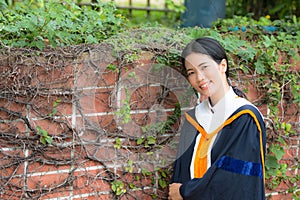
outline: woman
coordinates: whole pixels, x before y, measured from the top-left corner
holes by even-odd
[[[264,184],[265,129],[263,119],[261,114],[256,107],[246,100],[242,92],[232,87],[228,80],[229,73],[227,56],[223,48],[215,39],[204,37],[192,41],[184,50],[182,54],[183,62],[183,66],[188,79],[193,88],[200,94],[200,103],[192,110],[186,113],[186,119],[183,125],[181,133],[178,151],[178,157],[175,161],[172,182],[169,187],[169,199],[174,200],[180,199],[199,200],[204,199],[225,200],[256,200],[265,199]]]

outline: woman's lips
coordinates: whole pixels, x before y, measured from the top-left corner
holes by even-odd
[[[207,90],[208,88],[208,83],[204,82],[206,83],[201,83],[199,86],[199,88],[203,90]]]

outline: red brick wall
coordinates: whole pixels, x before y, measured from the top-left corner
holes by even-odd
[[[115,59],[110,53],[109,47],[100,45],[79,53],[67,54],[63,52],[44,52],[40,55],[26,57],[22,51],[15,51],[14,54],[3,53],[0,64],[1,68],[1,95],[0,102],[1,106],[0,115],[1,139],[0,158],[1,167],[0,174],[0,199],[7,199],[114,199],[167,199],[167,189],[162,181],[169,181],[172,162],[175,158],[177,137],[180,124],[180,118],[170,125],[169,129],[161,135],[154,131],[143,132],[142,127],[148,124],[156,124],[155,128],[161,130],[160,123],[164,124],[174,113],[174,107],[179,103],[183,112],[195,104],[195,99],[190,96],[191,92],[189,84],[177,71],[168,66],[160,68],[155,64],[155,53],[145,53],[133,62],[126,62]],[[283,161],[293,165],[299,156],[299,137],[295,137],[290,142],[285,155]],[[272,199],[291,199],[291,194],[281,194],[288,188],[283,182],[276,191],[267,191],[268,195],[272,195]],[[117,196],[112,192],[111,185],[112,181],[122,181],[126,190],[125,194]],[[237,84],[242,87],[248,87],[250,100],[254,101],[260,94],[250,85],[246,86],[247,78],[245,75],[243,80]],[[52,144],[43,145],[40,140],[44,137],[37,134],[37,126],[46,131],[53,140]],[[290,121],[299,127],[299,115],[294,115],[297,106],[293,105],[286,108],[285,113],[291,113]],[[125,124],[121,123],[128,115],[125,108],[129,101],[131,121]],[[267,106],[258,104],[263,114],[267,116]],[[114,71],[107,69],[108,64],[113,64],[118,68]],[[290,168],[287,172],[299,175],[299,170]],[[151,140],[151,134],[155,134],[155,141]],[[124,115],[120,116],[124,110]]]
[[[299,112],[299,106],[293,102],[292,104],[286,100],[283,103],[282,107],[279,108],[281,116],[278,116],[281,120],[292,124],[296,134],[292,136],[286,136],[285,141],[287,142],[286,146],[283,146],[285,153],[281,159],[280,163],[286,163],[287,165],[286,175],[294,178],[299,177],[299,157],[300,153],[299,126],[300,119]],[[270,180],[266,180],[266,195],[267,199],[274,200],[290,200],[295,199],[292,194],[288,192],[289,188],[294,187],[299,192],[300,184],[299,179],[293,185],[290,181],[282,180],[278,187],[276,189],[272,189],[268,187]],[[273,128],[268,119],[269,107],[265,104],[256,104],[266,119],[267,132],[268,146],[273,142],[277,141],[273,139],[277,137],[273,134],[279,134],[274,132]],[[265,94],[260,94],[258,90],[255,87],[253,83],[253,79],[244,75],[243,81],[247,83],[252,83],[243,85],[248,89],[247,96],[250,101],[255,103],[258,98]],[[300,70],[300,62],[294,66]],[[282,119],[282,115],[284,118]]]

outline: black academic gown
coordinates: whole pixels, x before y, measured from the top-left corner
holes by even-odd
[[[190,171],[190,167],[193,154],[196,137],[198,133],[196,129],[187,121],[184,122],[181,133],[178,154],[179,155],[174,164],[172,183],[183,183],[179,190],[184,200],[260,200],[265,199],[264,182],[264,167],[265,145],[265,126],[260,113],[254,106],[248,105],[244,105],[234,112],[229,118],[234,119],[231,123],[225,126],[217,135],[218,138],[213,145],[211,152],[211,166],[201,178],[195,178],[191,179]],[[195,118],[195,109],[188,112],[191,117]]]

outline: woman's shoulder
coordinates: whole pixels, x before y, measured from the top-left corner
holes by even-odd
[[[248,114],[248,116],[256,119],[261,122],[265,121],[264,120],[264,118],[262,114],[258,108],[253,104],[249,101],[243,98],[241,98],[238,100],[244,102],[233,112],[232,116],[236,115],[235,116],[243,114]]]

